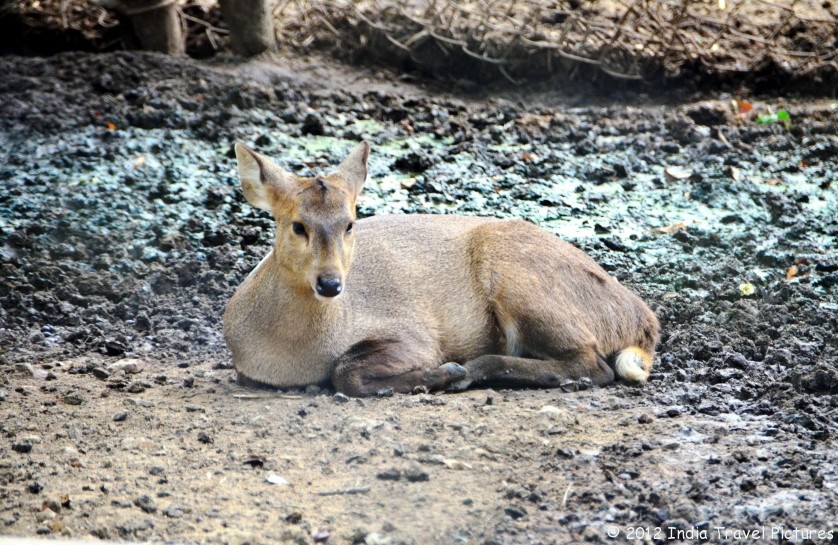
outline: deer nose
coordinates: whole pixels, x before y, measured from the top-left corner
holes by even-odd
[[[317,278],[316,290],[318,294],[324,297],[334,297],[340,294],[342,290],[342,283],[340,278],[324,275],[322,275]]]

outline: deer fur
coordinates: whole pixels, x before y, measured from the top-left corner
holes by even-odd
[[[331,175],[306,179],[287,172],[267,158],[238,143],[235,148],[243,194],[253,206],[272,212],[277,227],[274,246],[237,290],[224,313],[224,335],[241,382],[286,388],[331,382],[337,390],[353,396],[368,396],[387,390],[407,392],[443,389],[457,390],[486,382],[509,386],[558,387],[586,378],[598,386],[612,382],[616,375],[626,380],[642,382],[648,377],[658,336],[658,321],[646,304],[603,270],[585,253],[529,222],[449,215],[394,215],[355,220],[355,203],[367,176],[368,143],[361,142]]]

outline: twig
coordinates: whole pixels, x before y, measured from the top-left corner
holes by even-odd
[[[317,492],[317,495],[322,496],[345,495],[349,495],[364,494],[370,491],[370,486],[363,486],[361,487],[357,487],[325,491],[321,491]]]

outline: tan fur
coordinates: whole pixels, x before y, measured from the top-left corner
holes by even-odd
[[[361,143],[333,174],[319,179],[297,178],[240,144],[236,148],[244,194],[254,206],[269,209],[275,216],[277,232],[274,248],[238,288],[224,315],[224,333],[240,378],[269,385],[289,388],[332,381],[336,388],[352,395],[371,395],[384,388],[407,392],[416,389],[463,388],[475,383],[498,382],[509,385],[550,387],[587,377],[598,385],[613,381],[615,358],[630,346],[642,351],[644,375],[618,373],[624,378],[645,381],[658,337],[658,322],[647,306],[581,251],[530,223],[471,217],[414,215],[375,217],[356,221],[350,233],[345,229],[355,218],[355,201],[365,180],[369,144]],[[341,276],[346,290],[335,298],[320,297],[314,288],[318,277],[325,272]],[[292,221],[306,226],[307,238],[294,233]]]

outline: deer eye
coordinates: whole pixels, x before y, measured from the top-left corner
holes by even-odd
[[[346,229],[346,233],[348,234],[352,232],[354,224],[350,222],[347,227]]]
[[[297,235],[302,236],[306,236],[307,234],[306,230],[303,224],[298,222],[292,222],[292,226],[293,232]]]

